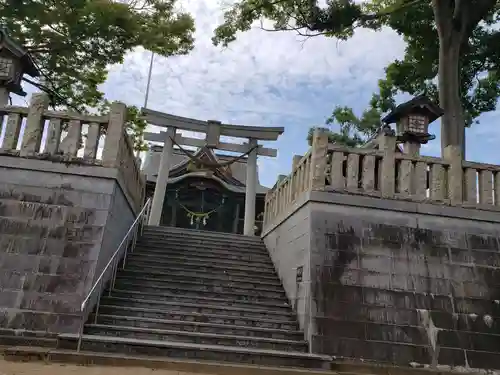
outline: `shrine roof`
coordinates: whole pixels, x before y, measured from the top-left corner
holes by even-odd
[[[241,187],[243,192],[246,181],[246,157],[244,157],[227,166],[228,170],[227,173],[220,173],[226,176],[218,176],[230,185],[237,187]],[[187,169],[190,159],[184,152],[179,149],[174,147],[172,155],[170,178],[175,178],[184,173],[188,173]],[[214,158],[219,162],[223,162],[233,160],[235,156],[216,153],[209,149],[203,149],[203,152],[209,151]],[[156,174],[158,173],[159,161],[153,166],[148,166],[146,162],[144,168],[149,180],[151,180],[149,170],[154,169],[154,181],[156,181]],[[256,192],[260,194],[264,194],[270,189],[263,186],[258,182]],[[161,154],[162,146],[155,147],[154,145],[150,153],[157,154],[158,159]],[[200,152],[202,148],[195,151],[190,151],[193,155]],[[259,181],[259,176],[257,171],[257,181]]]

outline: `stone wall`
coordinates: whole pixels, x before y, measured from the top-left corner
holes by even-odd
[[[286,250],[293,247],[294,231],[286,231],[287,223],[303,218],[302,210],[309,211],[309,221],[302,225],[311,228],[310,266],[311,280],[310,296],[312,323],[309,335],[313,352],[360,360],[415,366],[420,364],[457,366],[476,368],[500,368],[500,212],[485,211],[323,192],[310,192],[301,209],[265,234],[266,244],[276,231],[282,237],[278,243],[282,249],[270,249],[278,269],[287,263],[275,255],[289,256]]]
[[[0,157],[0,328],[12,330],[41,331],[50,333],[77,332],[81,318],[79,311],[81,302],[91,287],[94,279],[105,264],[125,233],[134,215],[117,181],[117,169],[91,166],[71,166],[45,161],[6,157]]]
[[[118,247],[135,219],[135,215],[132,210],[130,205],[125,196],[119,184],[115,183],[114,186],[114,192],[112,196],[109,208],[107,221],[105,226],[101,248],[96,268],[96,274],[94,279],[96,279],[103,270]]]
[[[308,332],[309,322],[309,317],[308,313],[309,309],[307,292],[310,290],[310,257],[309,252],[311,237],[310,224],[310,216],[309,207],[301,206],[292,216],[263,239],[272,259],[289,300],[297,314],[301,328]],[[297,280],[297,270],[302,268],[302,280]]]

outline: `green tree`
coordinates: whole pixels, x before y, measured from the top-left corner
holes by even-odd
[[[436,100],[445,112],[441,122],[442,148],[451,145],[464,147],[464,126],[470,126],[481,113],[494,110],[500,93],[500,78],[499,74],[500,52],[497,46],[500,39],[500,31],[495,27],[499,20],[498,0],[377,0],[361,3],[350,0],[329,0],[326,6],[321,7],[316,0],[241,0],[225,13],[224,23],[215,30],[214,43],[226,45],[236,39],[236,32],[249,30],[255,20],[263,18],[273,21],[273,30],[293,30],[305,36],[324,35],[345,40],[352,36],[355,29],[361,27],[377,30],[384,26],[388,26],[404,37],[407,44],[404,59],[395,61],[386,68],[386,77],[379,82],[379,92],[374,94],[368,110],[360,117],[353,116],[351,132],[363,135],[368,121],[372,121],[371,132],[379,126],[381,114],[395,106],[395,96],[403,91],[412,95],[423,93]],[[342,127],[342,122],[336,117],[337,107],[332,116]]]
[[[124,55],[135,48],[141,46],[162,56],[169,56],[179,54],[187,54],[193,47],[194,20],[190,15],[176,10],[176,0],[1,0],[0,5],[0,24],[8,28],[12,37],[26,48],[32,55],[42,74],[40,82],[34,84],[51,93],[52,106],[65,107],[80,111],[98,110],[102,113],[109,106],[98,87],[106,80],[109,65],[122,63]],[[146,123],[138,119],[138,108],[129,107],[129,130],[136,139],[135,145],[139,148],[143,146],[141,137]]]
[[[339,130],[335,131],[328,127],[313,127],[308,130],[307,141],[311,146],[314,130],[318,128],[326,130],[328,133],[330,143],[342,144],[351,147],[356,147],[362,145],[369,139],[375,135],[380,126],[380,115],[379,111],[375,109],[371,109],[364,111],[361,117],[357,117],[350,107],[338,107],[334,108],[332,115],[326,121],[326,125],[339,125]]]

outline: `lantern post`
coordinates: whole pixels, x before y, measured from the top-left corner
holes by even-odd
[[[424,95],[420,95],[407,102],[403,103],[398,106],[381,120],[386,124],[396,123],[396,128],[397,142],[403,144],[403,152],[412,156],[418,156],[420,152],[420,148],[422,144],[426,144],[430,140],[436,139],[434,135],[428,133],[429,124],[443,115],[443,110]]]

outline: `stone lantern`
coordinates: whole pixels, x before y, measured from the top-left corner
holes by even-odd
[[[26,50],[12,39],[8,34],[8,30],[4,28],[0,28],[0,105],[7,105],[10,91],[21,96],[25,96],[26,94],[23,90],[21,84],[21,80],[24,74],[27,74],[33,77],[39,76],[39,72],[30,55]]]
[[[403,144],[404,154],[418,155],[422,144],[426,144],[430,140],[435,139],[435,135],[428,134],[428,125],[443,115],[443,110],[424,95],[420,95],[398,106],[381,120],[387,124],[396,123],[396,129],[397,141]]]

